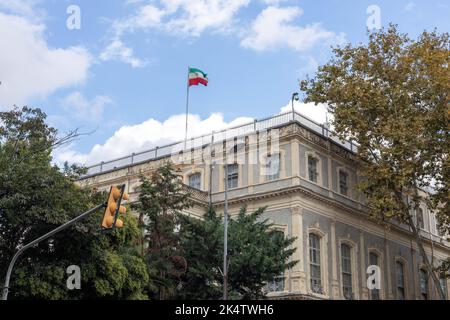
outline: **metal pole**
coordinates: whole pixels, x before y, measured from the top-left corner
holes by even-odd
[[[292,121],[296,120],[295,119],[294,103],[294,97],[293,95],[291,101],[292,117]]]
[[[213,172],[213,168],[214,166],[212,158],[213,158],[213,154],[214,136],[214,130],[211,135],[210,148],[210,152],[209,159],[210,163],[209,168],[209,207],[213,206],[212,205],[212,181],[213,175],[212,177]]]
[[[225,190],[224,219],[224,248],[223,271],[223,300],[227,300],[228,298],[228,288],[227,290],[228,284],[228,248],[228,199],[227,195],[228,189],[228,166],[229,165],[225,164],[225,179],[224,177],[225,183]]]
[[[9,265],[6,276],[3,291],[3,295],[2,300],[7,300],[9,291],[9,286],[11,274],[15,263],[18,258],[24,251],[33,246],[46,239],[81,220],[90,214],[101,208],[106,207],[106,204],[101,204],[85,212],[73,219],[67,222],[44,235],[27,244],[17,251],[13,257]]]
[[[296,120],[295,119],[295,113],[294,104],[294,100],[298,101],[299,97],[298,99],[298,92],[297,94],[296,92],[292,94],[291,102],[292,114],[292,121]]]
[[[186,149],[187,139],[188,125],[188,121],[189,103],[189,86],[190,88],[189,81],[189,74],[190,68],[188,65],[187,83],[187,87],[186,104],[186,111],[185,128],[185,137],[184,146],[184,150]]]

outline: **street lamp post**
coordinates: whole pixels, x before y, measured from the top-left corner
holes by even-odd
[[[299,94],[296,92],[295,91],[292,95],[291,101],[292,115],[292,121],[296,120],[295,119],[294,101],[295,99],[295,101],[299,101]]]
[[[224,247],[223,270],[223,300],[228,300],[228,288],[227,290],[228,284],[228,251],[228,213],[228,194],[227,196],[228,188],[228,166],[229,165],[225,164],[224,169],[225,172],[224,177],[225,194],[224,195]]]

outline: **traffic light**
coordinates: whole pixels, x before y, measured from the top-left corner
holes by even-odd
[[[121,228],[123,227],[123,221],[117,218],[119,214],[126,214],[126,208],[120,204],[122,200],[128,200],[129,198],[128,194],[124,192],[125,188],[125,184],[120,186],[111,186],[109,194],[107,204],[104,215],[102,223],[102,227],[105,229],[113,229],[114,227]]]

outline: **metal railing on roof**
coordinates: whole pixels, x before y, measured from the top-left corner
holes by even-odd
[[[200,148],[211,143],[211,141],[222,141],[243,136],[272,128],[278,127],[294,121],[318,134],[331,140],[340,146],[354,153],[357,153],[357,145],[349,141],[342,141],[335,136],[332,131],[325,126],[314,121],[305,116],[298,113],[287,112],[260,120],[255,120],[251,122],[203,135],[189,138],[186,143],[185,147],[185,141],[177,142],[136,153],[112,160],[106,161],[87,167],[87,173],[84,177],[106,172],[160,158],[162,158],[176,154],[183,150],[188,150]]]

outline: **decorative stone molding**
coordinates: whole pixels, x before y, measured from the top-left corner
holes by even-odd
[[[307,290],[308,294],[320,298],[330,299],[330,295],[329,277],[328,270],[328,234],[321,230],[317,221],[312,226],[308,227],[306,237],[304,240],[307,245],[306,247],[308,252],[305,256],[307,257],[306,263],[307,285]],[[311,276],[310,267],[309,240],[309,234],[315,234],[320,237],[320,247],[321,275],[321,279],[323,294],[313,292],[311,287],[310,274]]]
[[[350,235],[346,235],[346,237],[341,237],[338,239],[339,263],[341,271],[339,275],[339,281],[341,285],[340,288],[340,295],[341,299],[345,299],[344,296],[343,291],[342,266],[342,257],[341,248],[343,244],[349,245],[350,249],[351,266],[352,282],[352,290],[354,299],[360,299],[359,288],[359,279],[358,275],[359,273],[357,261],[359,250],[357,243],[350,238]]]

